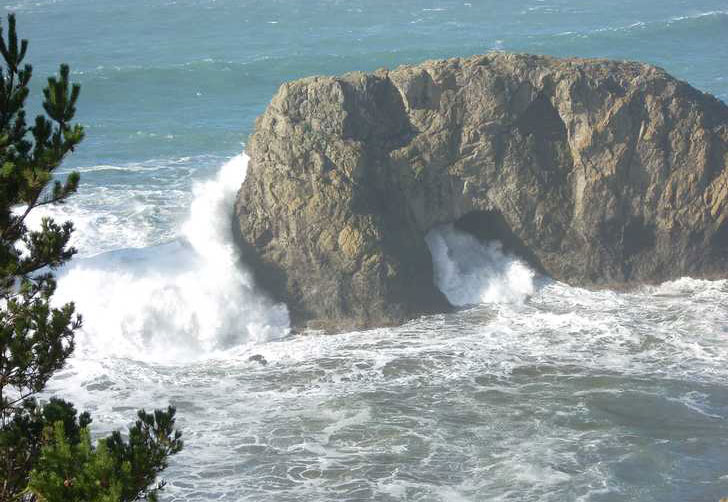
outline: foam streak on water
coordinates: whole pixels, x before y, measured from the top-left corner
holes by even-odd
[[[144,364],[126,360],[76,361],[55,383],[98,416],[97,431],[108,429],[137,407],[167,400],[177,403],[188,446],[168,472],[170,500],[259,500],[263,501],[336,500],[546,500],[714,500],[728,488],[728,424],[727,315],[728,283],[685,280],[630,294],[578,290],[559,283],[548,283],[522,304],[502,303],[480,305],[454,314],[427,317],[397,328],[329,336],[301,336],[226,352],[225,358],[182,365]],[[248,360],[253,353],[264,356],[267,366]]]
[[[244,500],[267,501],[410,500],[443,501],[514,500],[691,500],[707,496],[715,498],[728,488],[728,392],[724,360],[728,359],[728,281],[681,280],[629,293],[591,292],[540,278],[495,243],[484,243],[447,225],[428,234],[438,284],[453,302],[471,306],[457,313],[420,318],[401,327],[335,335],[308,335],[285,338],[284,310],[263,300],[238,266],[225,224],[212,217],[229,214],[230,198],[243,177],[244,159],[238,156],[223,167],[215,179],[197,186],[182,241],[141,250],[104,254],[77,263],[61,279],[61,294],[76,299],[88,319],[80,345],[83,349],[51,384],[51,392],[61,392],[96,417],[94,432],[104,433],[131,419],[135,408],[175,403],[188,446],[166,471],[168,500]],[[241,330],[228,340],[226,325],[237,322]]]

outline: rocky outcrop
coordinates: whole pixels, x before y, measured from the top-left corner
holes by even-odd
[[[432,261],[423,236],[435,225],[452,222],[486,239],[499,238],[545,273],[570,284],[594,287],[661,281],[685,275],[700,277],[728,277],[728,109],[725,104],[654,67],[632,62],[555,58],[497,53],[469,58],[426,62],[421,65],[334,77],[312,77],[282,85],[256,126],[249,145],[249,174],[238,195],[235,226],[246,259],[252,262],[259,280],[277,299],[287,301],[294,326],[323,328],[331,331],[394,324],[423,313],[447,310],[449,304],[433,284]]]

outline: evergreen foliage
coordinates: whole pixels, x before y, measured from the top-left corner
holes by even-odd
[[[167,467],[167,458],[182,449],[181,433],[174,430],[174,409],[170,407],[167,411],[156,410],[153,415],[139,410],[137,422],[130,428],[128,440],[124,440],[118,431],[93,446],[82,414],[78,422],[59,420],[54,422],[53,428],[44,428],[44,444],[35,467],[31,473],[27,493],[35,495],[39,501],[86,502],[90,501],[107,502],[130,501],[144,499],[154,501],[161,484],[151,489],[159,472]]]
[[[74,350],[74,333],[82,322],[72,303],[57,307],[50,306],[56,285],[52,271],[66,262],[77,252],[68,244],[74,228],[71,222],[60,224],[44,217],[38,230],[28,229],[26,220],[31,211],[43,205],[62,203],[78,189],[79,173],[68,174],[64,182],[53,180],[53,172],[84,137],[83,127],[72,123],[80,90],[80,85],[69,83],[69,67],[61,64],[58,76],[49,78],[43,91],[45,115],[36,116],[33,126],[28,126],[24,109],[33,67],[23,63],[28,47],[28,40],[18,40],[15,16],[10,13],[7,24],[7,40],[0,26],[0,51],[5,65],[0,67],[0,502],[21,501],[55,501],[115,502],[145,499],[154,500],[161,485],[154,485],[158,473],[167,467],[168,457],[182,449],[181,433],[175,430],[175,409],[157,410],[150,414],[142,410],[125,438],[117,431],[93,445],[88,427],[92,420],[87,413],[78,414],[71,403],[54,398],[44,405],[32,397],[43,389],[53,373],[60,369]]]

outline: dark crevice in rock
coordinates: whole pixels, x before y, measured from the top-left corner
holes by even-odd
[[[551,103],[547,96],[541,93],[537,97],[520,117],[519,117],[515,124],[523,136],[534,135],[538,141],[553,141],[562,140],[567,137],[567,130],[563,121],[556,110]]]
[[[716,233],[715,240],[717,249],[720,254],[721,251],[724,258],[728,251],[728,220],[725,220],[719,228]]]
[[[404,90],[404,92],[410,109],[437,109],[440,103],[440,99],[442,91],[434,82],[431,75],[426,71],[421,71]]]
[[[390,79],[373,76],[364,76],[361,82],[354,83],[347,81],[341,81],[346,101],[344,105],[349,114],[344,124],[344,138],[377,143],[386,149],[392,150],[400,147],[408,143],[415,133],[410,123],[401,95]]]
[[[622,245],[625,259],[654,248],[656,243],[655,229],[654,225],[646,225],[642,218],[636,218],[629,221],[623,230]]]
[[[657,244],[656,227],[651,224],[646,224],[643,218],[638,217],[630,220],[627,223],[622,229],[621,244],[623,254],[622,261],[622,281],[628,281],[634,274],[638,272],[634,267],[649,268],[655,270],[659,269],[661,265],[653,259],[657,256],[655,249]]]
[[[573,168],[573,159],[568,143],[567,127],[547,96],[542,91],[521,115],[514,125],[525,139],[526,143],[524,150],[530,151],[534,153],[528,167],[533,175],[538,178],[542,187],[567,187],[566,174]]]
[[[232,220],[232,232],[233,240],[240,252],[240,265],[246,269],[251,271],[255,284],[259,287],[275,302],[289,302],[291,295],[287,288],[287,277],[285,271],[279,266],[264,260],[260,251],[262,248],[251,244],[242,236],[239,223],[235,216]],[[297,317],[298,318],[302,317],[295,312],[291,311],[291,318]]]
[[[406,317],[410,318],[419,315],[445,312],[450,311],[452,307],[446,297],[435,285],[432,255],[424,239],[424,235],[416,234],[407,228],[401,227],[400,231],[411,235],[411,240],[406,244],[400,239],[385,239],[382,243],[382,251],[388,256],[401,256],[406,258],[395,263],[398,273],[407,280],[392,283],[387,295],[387,302],[393,305],[404,303]],[[406,298],[406,302],[402,302],[402,298]],[[417,306],[414,310],[412,306]]]

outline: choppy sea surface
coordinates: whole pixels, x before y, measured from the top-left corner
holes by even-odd
[[[482,243],[449,227],[434,228],[428,236],[439,286],[460,309],[457,313],[420,318],[400,327],[331,336],[289,336],[286,307],[265,299],[239,264],[228,226],[233,199],[247,168],[244,145],[254,123],[281,82],[306,75],[339,73],[498,50],[648,61],[724,100],[728,99],[728,3],[724,0],[529,0],[523,1],[369,0],[1,0],[0,11],[17,13],[20,33],[32,41],[28,57],[36,69],[32,94],[37,109],[43,78],[65,61],[83,87],[77,118],[86,126],[87,139],[62,167],[82,172],[80,192],[51,215],[75,221],[78,256],[61,272],[57,300],[74,300],[85,319],[75,356],[50,384],[49,394],[63,395],[92,412],[97,435],[130,423],[136,409],[176,405],[187,446],[165,472],[164,501],[484,501],[715,501],[728,494],[728,283],[686,279],[630,292],[584,291],[539,276],[494,243]],[[267,364],[248,359],[259,354]]]

